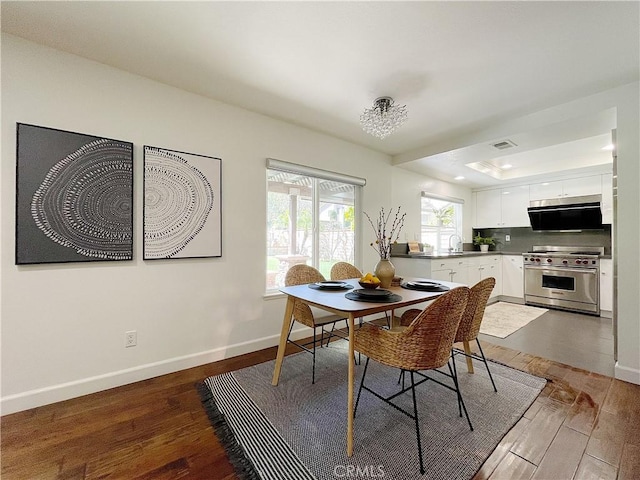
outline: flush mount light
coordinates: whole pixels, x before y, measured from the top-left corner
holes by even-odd
[[[392,133],[408,119],[406,105],[400,106],[394,106],[394,100],[390,97],[380,97],[375,100],[372,108],[366,109],[360,117],[361,124],[364,131],[378,138],[383,139]]]
[[[508,169],[512,168],[512,165],[507,163],[507,164],[502,165],[500,168],[504,169]]]
[[[463,180],[466,178],[463,176],[459,175],[454,178],[456,180]]]
[[[610,144],[602,148],[603,151],[613,151],[615,147],[614,146],[613,144]]]

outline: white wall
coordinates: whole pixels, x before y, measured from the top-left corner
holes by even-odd
[[[264,299],[266,186],[265,159],[271,157],[368,178],[363,197],[364,209],[376,212],[380,205],[390,205],[391,192],[388,187],[392,169],[388,156],[330,137],[205,98],[4,34],[2,38],[2,287],[2,398],[3,414],[277,344],[285,301]],[[134,142],[134,260],[129,262],[105,262],[14,266],[16,121]],[[223,257],[142,262],[142,149],[145,144],[222,158]],[[124,349],[124,331],[138,331],[138,347]]]
[[[401,241],[411,241],[415,239],[420,239],[421,225],[421,192],[423,191],[434,194],[457,198],[464,200],[463,215],[463,237],[465,242],[471,242],[472,232],[472,193],[470,189],[462,186],[419,175],[413,172],[398,167],[393,170],[393,201],[402,206],[407,215],[403,231],[406,235],[401,235]]]

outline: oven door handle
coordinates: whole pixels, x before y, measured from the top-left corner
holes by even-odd
[[[528,269],[542,271],[547,271],[555,273],[567,272],[570,273],[583,273],[595,275],[597,274],[597,269],[591,268],[576,269],[570,268],[562,268],[552,269],[546,266],[524,266],[525,270]]]

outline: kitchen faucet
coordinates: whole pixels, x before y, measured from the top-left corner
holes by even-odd
[[[461,252],[462,250],[462,239],[459,235],[455,234],[454,234],[449,237],[449,251],[452,252]],[[453,240],[456,239],[455,246],[452,246],[452,240]]]

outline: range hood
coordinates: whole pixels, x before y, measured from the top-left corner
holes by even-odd
[[[590,195],[586,196],[567,197],[544,200],[531,201],[528,213],[533,231],[576,231],[602,229],[601,195]]]

